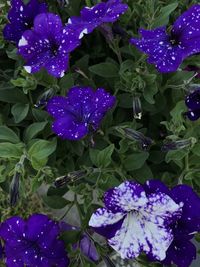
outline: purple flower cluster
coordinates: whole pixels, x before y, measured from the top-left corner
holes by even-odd
[[[136,258],[141,252],[145,252],[151,260],[158,260],[165,264],[175,264],[180,267],[188,267],[192,261],[196,256],[196,248],[190,241],[194,236],[194,234],[200,231],[200,199],[194,191],[189,186],[183,185],[179,185],[170,190],[160,181],[150,180],[143,186],[137,183],[130,181],[126,181],[119,186],[109,190],[105,193],[104,198],[105,207],[97,209],[90,219],[89,224],[96,232],[106,237],[110,246],[120,253],[122,258]]]
[[[4,241],[4,249],[6,261],[6,266],[11,267],[20,267],[24,266],[35,267],[49,267],[53,266],[64,267],[68,266],[69,260],[66,253],[65,248],[64,242],[58,239],[60,233],[60,229],[58,224],[54,221],[50,219],[46,215],[38,214],[32,214],[26,221],[21,218],[17,216],[12,217],[3,222],[0,227],[0,236]]]
[[[47,12],[47,5],[38,1],[40,0],[32,0],[26,5],[24,5],[22,0],[11,0],[11,9],[8,16],[10,23],[4,28],[4,35],[5,39],[18,43],[19,52],[26,61],[25,69],[29,73],[33,73],[38,72],[41,68],[45,68],[49,74],[58,77],[62,77],[68,68],[69,62],[69,53],[82,43],[80,41],[83,35],[92,32],[97,27],[106,22],[115,22],[127,9],[127,5],[121,3],[121,0],[108,0],[108,2],[98,4],[90,8],[85,7],[81,12],[81,17],[73,17],[69,19],[69,23],[63,27],[60,17],[57,15]]]
[[[148,55],[148,62],[151,64],[155,64],[156,68],[161,72],[172,72],[177,70],[184,59],[189,56],[200,52],[200,4],[194,5],[188,10],[179,17],[174,24],[169,34],[167,32],[165,26],[157,28],[152,30],[148,30],[140,29],[141,39],[131,38],[130,42],[143,52]]]
[[[113,107],[115,103],[115,97],[111,95],[101,88],[99,88],[95,91],[89,87],[72,87],[68,92],[67,97],[60,96],[56,96],[49,100],[47,106],[47,110],[52,116],[55,120],[52,126],[53,131],[59,136],[64,139],[77,140],[82,138],[89,133],[93,132],[97,130],[102,119],[107,111]]]

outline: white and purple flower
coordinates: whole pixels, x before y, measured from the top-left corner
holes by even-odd
[[[121,0],[109,0],[106,2],[102,2],[90,8],[91,7],[85,7],[81,10],[81,14],[80,17],[73,17],[69,18],[68,23],[72,28],[74,28],[79,31],[79,36],[80,40],[82,38],[84,34],[88,34],[92,32],[93,30],[99,26],[104,23],[110,23],[114,22],[119,19],[120,15],[121,15],[126,12],[128,8],[128,4],[123,4]]]
[[[145,191],[149,194],[160,192],[164,193],[171,197],[176,203],[183,203],[182,213],[180,218],[175,224],[171,224],[171,228],[173,231],[174,239],[167,251],[166,257],[162,263],[168,265],[175,264],[179,267],[190,267],[191,263],[196,257],[196,246],[190,241],[194,236],[194,234],[200,232],[200,197],[194,192],[192,188],[186,185],[178,185],[170,190],[159,180],[150,180],[144,185]]]
[[[152,30],[148,30],[140,29],[141,39],[131,38],[130,43],[134,45],[143,52],[148,55],[148,62],[151,64],[155,64],[156,68],[161,72],[171,72],[176,71],[184,59],[189,56],[200,52],[200,5],[198,4],[192,6],[189,10],[184,13],[178,18],[174,24],[170,33],[168,34],[166,31],[166,26],[160,27]]]
[[[122,258],[134,258],[140,255],[141,252],[145,252],[149,256],[154,258],[160,261],[165,259],[167,250],[173,241],[173,232],[170,225],[175,222],[180,218],[182,210],[182,202],[177,204],[169,195],[159,191],[147,194],[143,186],[137,183],[130,181],[126,181],[119,186],[109,190],[105,194],[104,199],[105,207],[97,209],[90,219],[89,224],[97,232],[105,236],[108,240],[109,245],[118,252],[119,252]]]
[[[24,4],[23,0],[11,0],[11,8],[8,14],[9,23],[6,25],[3,31],[4,38],[9,41],[11,41],[17,43],[21,37],[24,31],[25,31],[29,29],[33,26],[34,19],[38,14],[42,13],[47,12],[47,5],[42,1],[34,0],[30,0],[28,4]]]
[[[47,106],[47,110],[52,117],[56,119],[52,126],[53,131],[59,136],[64,139],[74,140],[78,140],[82,138],[89,133],[96,131],[99,127],[100,123],[107,111],[113,107],[115,103],[115,97],[106,92],[103,88],[99,88],[95,91],[89,87],[72,87],[68,92],[66,97],[60,96],[56,96],[49,100]]]
[[[26,65],[24,67],[28,73],[33,73],[38,72],[41,68],[45,68],[48,72],[50,74],[56,77],[60,77],[64,76],[64,72],[68,69],[69,57],[69,53],[73,51],[76,47],[80,45],[80,42],[76,31],[71,29],[67,26],[63,27],[60,17],[58,15],[51,13],[42,13],[37,16],[34,21],[34,25],[32,30],[28,30],[24,32],[18,44],[19,54],[21,54],[26,61]]]
[[[185,99],[185,103],[188,109],[187,113],[186,111],[186,116],[187,116],[189,120],[194,121],[198,120],[200,117],[200,88],[195,88],[195,90],[191,92],[187,95]]]

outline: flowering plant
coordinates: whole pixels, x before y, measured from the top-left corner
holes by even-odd
[[[189,267],[199,266],[200,200],[199,164],[200,160],[200,56],[200,5],[198,1],[106,0],[14,0],[4,1],[0,5],[0,173],[0,266],[17,267],[99,267],[128,266],[149,267],[166,266]]]

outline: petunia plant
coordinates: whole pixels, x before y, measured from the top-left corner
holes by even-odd
[[[200,245],[200,115],[200,5],[199,1],[123,0],[1,0],[0,8],[0,194],[0,266],[17,267],[114,267],[198,267],[200,263],[199,251]]]

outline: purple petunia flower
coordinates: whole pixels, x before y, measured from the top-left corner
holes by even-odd
[[[94,29],[104,23],[107,23],[114,22],[124,13],[125,13],[128,8],[128,5],[122,3],[121,0],[108,0],[107,2],[103,2],[96,5],[90,8],[88,7],[84,7],[81,11],[81,16],[79,17],[72,17],[68,20],[68,24],[70,24],[72,28],[76,28],[77,31],[79,31],[79,38],[81,39],[85,33],[86,34],[91,33]]]
[[[101,121],[108,110],[112,108],[115,103],[115,97],[111,95],[101,88],[99,88],[95,91],[89,87],[72,87],[68,92],[67,97],[60,96],[56,96],[49,100],[47,107],[47,111],[56,119],[52,126],[53,131],[59,136],[65,139],[74,140],[78,140],[82,138],[89,133],[97,130]]]
[[[37,16],[34,21],[34,25],[33,30],[28,30],[24,32],[18,44],[19,52],[23,57],[26,61],[26,66],[24,67],[28,73],[34,73],[38,71],[42,68],[45,68],[48,72],[50,74],[56,77],[60,77],[64,76],[64,72],[68,69],[69,53],[81,44],[80,43],[77,33],[71,29],[67,26],[63,27],[61,20],[59,16],[51,13],[42,13]]]
[[[148,61],[151,64],[155,64],[156,68],[161,72],[171,72],[176,71],[182,62],[185,58],[196,53],[200,52],[200,5],[197,4],[193,6],[179,17],[174,24],[170,33],[168,34],[165,26],[157,28],[152,30],[148,30],[140,29],[141,39],[132,38],[130,42],[143,52],[149,56]]]
[[[100,258],[93,241],[90,239],[86,233],[83,233],[80,238],[80,241],[74,244],[73,247],[75,249],[79,248],[84,256],[94,262],[98,261],[99,259]],[[64,222],[60,222],[59,226],[60,226],[61,231],[76,231],[81,229],[77,227],[76,227]]]
[[[176,224],[172,224],[174,239],[167,251],[165,260],[162,262],[167,265],[175,264],[179,267],[189,267],[191,263],[196,257],[196,249],[190,240],[194,237],[194,234],[200,231],[200,198],[192,189],[192,188],[186,185],[179,185],[170,190],[161,182],[157,180],[151,180],[146,183],[145,188],[146,191],[149,195],[153,193],[160,192],[164,193],[168,195],[177,203],[183,202],[182,214]]]
[[[200,88],[197,88],[197,89],[188,95],[187,96],[185,100],[185,103],[189,110],[190,111],[186,112],[186,116],[192,121],[194,121],[200,118]]]
[[[25,31],[32,28],[34,19],[38,14],[43,13],[47,11],[47,6],[45,3],[38,0],[30,0],[30,1],[26,6],[22,0],[11,0],[11,8],[8,14],[8,18],[10,22],[5,27],[3,31],[4,38],[7,40],[17,43],[21,37],[24,31]]]
[[[0,237],[4,240],[5,246],[6,263],[8,267],[21,267],[25,265],[31,267],[48,267],[53,266],[64,267],[68,266],[69,262],[65,249],[64,242],[58,239],[60,232],[58,224],[54,221],[49,218],[45,215],[39,214],[32,214],[26,221],[21,218],[22,217],[14,216],[3,222],[0,227]]]
[[[158,260],[163,260],[166,256],[166,252],[173,240],[173,234],[170,228],[170,224],[176,221],[181,215],[182,208],[182,203],[176,204],[174,200],[166,194],[160,191],[147,195],[143,186],[137,183],[130,181],[126,181],[119,186],[109,190],[105,194],[104,198],[105,208],[99,208],[92,216],[88,224],[93,227],[94,230],[108,238],[108,242],[110,246],[120,253],[122,258],[136,258],[141,252],[145,252]]]

